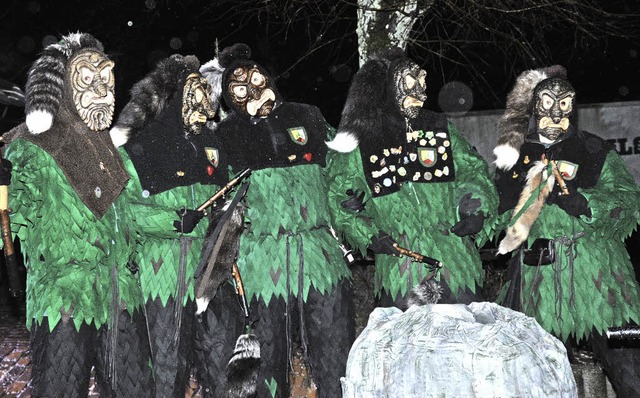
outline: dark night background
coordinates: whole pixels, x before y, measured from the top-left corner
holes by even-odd
[[[23,87],[28,69],[43,47],[68,33],[79,31],[90,33],[103,42],[107,53],[116,61],[116,113],[127,102],[130,87],[152,69],[156,61],[173,53],[196,54],[203,63],[213,58],[217,39],[220,49],[241,40],[252,47],[254,60],[268,68],[276,78],[279,89],[287,100],[314,104],[321,109],[330,123],[336,127],[351,76],[358,69],[357,38],[355,32],[355,7],[340,7],[330,28],[321,32],[321,17],[307,21],[295,19],[290,23],[262,10],[239,12],[230,1],[166,0],[54,1],[18,0],[4,0],[0,15],[0,78]],[[582,43],[577,49],[574,41],[567,39],[572,34],[561,26],[542,27],[551,52],[548,57],[552,62],[566,65],[582,104],[640,100],[640,45],[637,39],[611,38]],[[457,105],[461,92],[442,88],[468,87],[472,96],[466,95],[466,108],[473,104],[470,110],[501,109],[516,76],[523,70],[542,66],[535,61],[510,63],[496,45],[467,43],[461,46],[462,50],[482,54],[484,63],[478,63],[474,72],[410,45],[408,51],[428,72],[428,108],[447,112],[447,104]],[[20,122],[23,116],[21,107],[0,105],[3,131]],[[640,14],[640,1],[602,0],[609,5],[617,5],[616,11]],[[337,8],[327,5],[319,11],[335,12]],[[424,31],[433,37],[437,32]],[[457,80],[457,85],[444,85]]]
[[[287,101],[310,103],[319,107],[330,124],[337,126],[351,78],[358,68],[358,52],[356,30],[356,9],[345,0],[319,1],[316,10],[299,12],[308,18],[289,18],[296,10],[284,17],[265,12],[263,8],[248,11],[246,4],[273,4],[279,0],[108,0],[104,1],[3,0],[0,9],[0,87],[14,84],[23,89],[28,70],[44,46],[58,41],[61,36],[78,31],[92,34],[104,44],[106,52],[116,62],[116,115],[128,101],[130,87],[152,70],[158,60],[175,53],[197,55],[202,64],[215,56],[216,41],[220,49],[240,41],[251,45],[254,60],[267,68],[275,78],[280,92]],[[513,58],[501,43],[463,42],[457,45],[462,53],[474,54],[472,65],[461,65],[454,53],[440,54],[437,38],[448,29],[461,29],[454,23],[427,24],[422,33],[430,38],[421,45],[409,44],[407,53],[427,70],[428,100],[424,107],[438,111],[470,111],[502,109],[515,78],[524,70],[557,63],[567,67],[570,79],[576,90],[579,104],[633,101],[640,101],[640,0],[594,0],[617,12],[635,15],[635,29],[626,37],[597,37],[591,40],[576,40],[574,27],[545,24],[524,33],[526,37],[542,38],[550,51],[536,59]],[[22,107],[0,102],[0,134],[25,120]],[[626,241],[640,280],[640,235],[637,231]],[[496,292],[506,276],[505,267],[486,268]],[[355,279],[369,280],[371,268],[367,271],[354,271]],[[6,294],[4,286],[0,286],[0,305]],[[465,8],[466,0],[450,0]],[[499,0],[480,0],[486,5]],[[361,315],[366,323],[368,312],[364,311]],[[435,8],[444,0],[435,0]],[[242,13],[235,5],[242,3]],[[466,103],[460,108],[462,97]]]

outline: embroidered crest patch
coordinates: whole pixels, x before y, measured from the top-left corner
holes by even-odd
[[[579,165],[568,161],[561,160],[557,162],[558,170],[562,176],[566,180],[572,180],[576,177]]]
[[[418,147],[418,156],[420,163],[426,167],[432,167],[437,163],[437,158],[436,149],[432,148]]]
[[[209,147],[205,147],[205,152],[207,159],[212,166],[217,167],[219,162],[219,150],[215,148]]]
[[[304,145],[306,144],[308,140],[308,136],[304,127],[295,127],[291,128],[288,128],[287,130],[289,134],[291,139],[296,143],[300,145]]]

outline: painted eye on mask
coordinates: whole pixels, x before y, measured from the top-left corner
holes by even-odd
[[[560,109],[565,112],[571,110],[572,106],[572,101],[571,97],[566,97],[559,102]]]
[[[410,90],[414,88],[416,84],[416,79],[409,75],[405,76],[405,86]]]
[[[542,98],[542,107],[547,110],[552,108],[551,107],[554,105],[554,99],[549,96],[545,94]]]
[[[100,76],[103,83],[109,83],[111,76],[111,70],[108,68],[106,68],[100,71]]]
[[[418,81],[420,85],[422,88],[426,88],[426,74],[427,74],[425,70],[420,70],[418,77]]]
[[[258,72],[254,72],[251,76],[251,84],[255,86],[260,87],[264,85],[266,80],[264,76]]]
[[[196,90],[195,91],[195,100],[197,103],[201,103],[203,100],[205,96],[205,95],[202,89],[198,89]]]
[[[90,84],[93,80],[94,76],[94,72],[88,68],[81,68],[80,72],[81,76],[82,82],[86,84]]]
[[[247,87],[243,85],[244,86],[236,86],[232,88],[233,93],[236,97],[241,98],[245,98],[247,95]]]

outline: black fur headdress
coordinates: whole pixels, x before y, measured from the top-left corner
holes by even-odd
[[[533,93],[536,86],[545,79],[552,77],[566,77],[566,69],[559,65],[555,65],[549,67],[538,69],[528,70],[520,74],[517,79],[512,91],[508,94],[505,112],[501,118],[498,125],[498,131],[499,137],[496,146],[493,151],[496,158],[495,163],[498,168],[505,170],[509,169],[518,161],[520,148],[524,142],[525,137],[528,131],[533,108]]]
[[[397,47],[393,47],[375,54],[363,65],[353,78],[343,110],[337,133],[334,139],[326,144],[331,148],[339,152],[351,152],[356,148],[365,134],[377,131],[381,120],[385,115],[397,108],[392,102],[393,98],[392,75],[395,65],[407,59],[403,50]]]
[[[26,124],[29,131],[33,134],[39,134],[50,129],[57,113],[64,93],[65,79],[67,61],[77,52],[83,49],[90,48],[103,52],[104,48],[101,42],[90,34],[77,32],[63,36],[58,43],[47,46],[43,51],[41,56],[34,62],[28,74],[25,91],[25,102]]]
[[[200,66],[199,60],[194,56],[184,56],[176,54],[160,61],[154,70],[132,87],[130,100],[121,112],[115,125],[110,131],[112,140],[116,147],[123,145],[137,132],[143,129],[164,110],[176,90],[181,90],[184,83],[184,79],[189,73],[197,72]]]

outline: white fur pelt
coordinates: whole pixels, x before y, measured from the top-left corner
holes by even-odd
[[[554,177],[550,175],[547,166],[541,161],[536,161],[527,174],[527,181],[512,215],[512,221],[528,201],[532,194],[535,194],[540,184],[544,184],[533,201],[518,218],[513,225],[506,229],[506,235],[499,244],[499,254],[505,254],[514,250],[527,240],[531,227],[538,217],[550,192],[551,192],[555,183]]]

